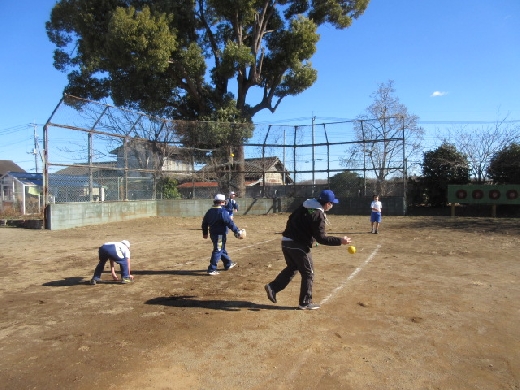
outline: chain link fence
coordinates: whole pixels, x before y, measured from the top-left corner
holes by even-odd
[[[0,178],[0,212],[4,215],[19,215],[40,214],[44,207],[43,198],[41,194],[42,178],[42,174],[32,173],[10,172],[10,174]]]
[[[151,200],[169,198],[211,198],[217,193],[237,192],[240,197],[311,197],[330,186],[331,178],[345,171],[355,173],[360,180],[347,184],[343,190],[351,196],[365,196],[376,192],[376,180],[364,159],[349,159],[348,171],[344,165],[347,146],[358,145],[361,149],[368,142],[389,142],[404,145],[404,139],[359,140],[359,121],[293,126],[284,126],[238,123],[173,121],[65,95],[44,126],[44,195],[48,202],[89,202],[135,200]],[[390,186],[392,195],[402,195],[405,190],[405,163],[397,159],[394,167],[397,173]]]

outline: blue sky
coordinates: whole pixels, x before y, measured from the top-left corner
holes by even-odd
[[[253,119],[258,124],[310,124],[313,115],[318,123],[354,119],[372,103],[370,96],[380,84],[392,80],[401,103],[407,106],[409,113],[417,114],[427,131],[426,142],[435,143],[434,130],[447,126],[447,122],[492,122],[507,115],[510,120],[520,120],[520,0],[371,0],[367,10],[349,29],[340,31],[328,26],[320,28],[321,39],[312,62],[318,73],[317,83],[299,96],[285,99],[275,113],[261,112]],[[33,152],[35,124],[38,136],[41,140],[43,126],[58,103],[67,80],[66,75],[54,69],[52,62],[53,45],[48,41],[44,27],[55,0],[0,1],[0,35],[2,39],[0,51],[0,159],[13,161],[31,173],[35,168]]]

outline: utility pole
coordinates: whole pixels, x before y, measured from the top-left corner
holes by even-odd
[[[314,127],[316,118],[314,115],[312,118],[312,190],[314,194],[315,182],[315,136]]]
[[[285,185],[286,183],[286,174],[285,170],[286,164],[286,149],[284,146],[283,151],[283,169],[282,184]],[[285,145],[286,139],[286,131],[284,127],[283,134],[283,145]]]
[[[39,148],[37,132],[36,129],[37,129],[37,125],[33,123],[32,125],[34,129],[34,147],[32,153],[28,153],[31,154],[33,154],[35,159],[35,173],[38,173],[39,170],[38,163]]]

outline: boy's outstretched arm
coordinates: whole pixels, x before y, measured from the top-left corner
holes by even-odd
[[[112,260],[110,260],[111,273],[113,281],[114,280],[119,280],[117,275],[115,271],[115,262]]]

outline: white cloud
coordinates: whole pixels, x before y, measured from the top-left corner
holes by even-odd
[[[431,95],[431,97],[435,97],[447,95],[448,93],[449,92],[439,91],[434,91]]]

